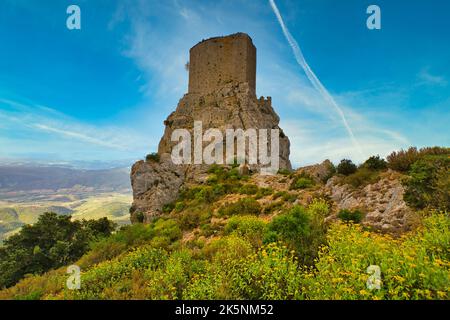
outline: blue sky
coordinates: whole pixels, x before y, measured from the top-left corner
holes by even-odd
[[[148,1],[140,0],[2,0],[0,6],[0,158],[21,158],[67,160],[105,160],[138,159],[155,150],[163,131],[163,121],[175,108],[179,99],[186,93],[188,75],[184,68],[190,48],[204,38],[244,31],[252,37],[258,51],[257,95],[272,96],[274,108],[280,116],[282,127],[291,140],[291,159],[295,165],[309,164],[328,158],[337,161],[345,157],[360,161],[373,154],[386,155],[394,150],[411,146],[450,145],[450,23],[450,2],[441,0],[391,1],[275,0],[288,29],[299,45],[310,67],[340,106],[362,150],[362,155],[355,149],[339,115],[311,84],[298,64],[268,1],[260,0],[187,1],[183,0]],[[366,9],[371,3],[381,7],[382,30],[366,29]],[[66,9],[72,3],[81,7],[82,30],[66,29]]]

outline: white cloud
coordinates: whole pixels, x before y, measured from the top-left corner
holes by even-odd
[[[25,151],[31,148],[36,148],[44,151],[53,152],[57,151],[62,154],[70,154],[77,152],[81,154],[85,151],[87,157],[89,150],[104,154],[105,159],[110,154],[122,154],[122,157],[132,157],[144,152],[143,147],[149,145],[148,140],[133,129],[108,125],[102,126],[83,123],[51,108],[34,104],[25,104],[0,98],[0,118],[3,125],[2,129],[9,133],[2,138],[2,144],[14,145],[14,141],[32,141],[22,144],[18,143],[14,148],[16,152]],[[17,136],[13,135],[15,132],[21,133]],[[52,149],[57,144],[59,149]],[[48,136],[43,138],[43,134]]]
[[[418,85],[429,85],[446,86],[448,83],[445,77],[431,74],[429,70],[429,68],[424,68],[418,73],[417,77],[418,81]]]

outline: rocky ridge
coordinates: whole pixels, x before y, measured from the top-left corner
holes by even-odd
[[[207,165],[174,165],[171,156],[171,151],[176,142],[171,141],[172,132],[177,129],[187,129],[193,137],[193,127],[194,121],[202,121],[204,131],[210,128],[215,128],[224,133],[226,129],[241,129],[246,130],[250,128],[265,129],[280,129],[279,163],[281,168],[291,170],[289,158],[290,141],[278,125],[279,119],[272,107],[270,99],[257,99],[249,88],[247,83],[229,83],[219,90],[206,95],[186,94],[180,101],[176,109],[165,121],[165,131],[158,147],[159,161],[140,161],[134,164],[131,171],[131,182],[133,190],[134,201],[131,210],[131,220],[136,222],[135,212],[140,212],[144,214],[144,221],[147,221],[161,214],[163,206],[175,200],[181,187],[186,184],[197,182],[206,176]],[[256,171],[260,170],[260,165],[249,165],[251,170]],[[225,145],[225,133],[223,142]]]

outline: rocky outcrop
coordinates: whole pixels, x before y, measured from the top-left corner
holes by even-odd
[[[166,126],[164,134],[159,144],[158,153],[160,157],[160,162],[138,162],[132,167],[131,177],[134,199],[132,212],[142,212],[147,219],[157,216],[161,213],[163,205],[175,200],[179,193],[179,189],[185,184],[206,175],[207,165],[175,165],[171,158],[172,147],[178,143],[171,141],[173,131],[177,129],[187,129],[194,138],[193,127],[194,121],[202,121],[204,132],[209,128],[215,128],[223,132],[223,144],[226,145],[225,134],[226,129],[241,129],[245,130],[249,128],[264,129],[280,129],[279,150],[279,168],[291,169],[289,158],[289,151],[290,145],[289,140],[278,126],[279,118],[274,111],[269,100],[261,99],[257,100],[249,89],[247,83],[227,84],[221,90],[202,96],[195,94],[186,94],[180,101],[176,110],[164,122]],[[260,171],[260,165],[243,166],[242,170]],[[190,176],[185,172],[191,172]]]
[[[164,122],[166,126],[164,134],[160,142],[158,152],[160,154],[171,153],[172,149],[178,142],[172,142],[171,137],[174,130],[179,129],[187,129],[193,138],[194,134],[193,129],[194,121],[201,121],[203,132],[210,128],[219,129],[223,135],[223,145],[225,150],[226,142],[225,135],[226,129],[243,129],[244,131],[248,129],[268,129],[270,134],[270,129],[280,129],[279,150],[279,168],[291,169],[291,165],[289,160],[290,144],[288,137],[283,132],[279,126],[279,118],[272,107],[270,98],[266,99],[263,98],[257,99],[247,83],[229,83],[219,90],[205,95],[191,94],[186,94],[180,101],[176,110]],[[259,170],[258,164],[251,166],[253,170]],[[203,143],[205,147],[209,141]],[[270,143],[268,143],[268,149],[270,149]],[[247,150],[245,155],[249,156]]]
[[[348,185],[341,184],[338,177],[332,177],[327,183],[325,187],[326,192],[336,204],[337,210],[346,209],[353,210],[358,209],[366,213],[362,223],[375,229],[384,232],[398,234],[410,230],[416,221],[416,216],[403,200],[404,189],[401,183],[401,179],[399,174],[392,171],[388,171],[382,176],[378,182],[366,186],[361,189],[355,189]]]
[[[208,166],[180,165],[175,165],[171,160],[169,154],[162,154],[159,161],[138,161],[132,166],[131,173],[131,181],[133,192],[133,203],[130,210],[132,222],[138,222],[140,218],[144,220],[140,222],[148,222],[162,214],[162,210],[165,205],[175,201],[178,197],[181,189],[185,186],[205,183],[208,176],[207,171]]]
[[[319,183],[323,183],[327,181],[335,171],[335,168],[331,161],[327,159],[327,160],[323,161],[322,163],[309,166],[302,167],[297,170],[298,173],[304,173],[308,175],[315,180],[315,182]]]
[[[228,129],[248,131],[253,128],[258,136],[258,147],[261,143],[259,134],[261,129],[267,129],[267,152],[271,155],[271,129],[279,129],[279,149],[278,156],[279,168],[291,170],[291,164],[289,159],[290,142],[279,126],[279,118],[273,109],[270,97],[257,99],[255,86],[256,72],[256,50],[249,35],[240,33],[234,35],[209,39],[193,47],[190,52],[189,81],[189,90],[179,102],[177,107],[164,122],[165,130],[158,147],[159,161],[138,162],[132,167],[131,178],[134,200],[131,210],[131,218],[133,222],[139,217],[143,217],[146,222],[161,214],[163,206],[173,201],[178,197],[180,189],[187,184],[200,181],[205,178],[207,165],[201,164],[195,165],[191,163],[174,164],[171,157],[173,147],[179,144],[179,141],[172,141],[172,135],[176,129],[188,130],[191,141],[191,155],[197,142],[194,127],[196,123],[201,123],[201,135],[209,129],[218,129],[222,136],[222,141],[214,141],[215,144],[222,143],[224,153],[222,157],[224,163],[228,162],[226,151],[226,133]],[[264,165],[259,161],[240,168],[241,172],[258,171],[270,166]],[[203,148],[211,144],[211,141],[202,141],[200,136],[200,143]],[[244,155],[249,156],[248,143]]]
[[[133,204],[130,210],[132,222],[137,222],[141,219],[148,220],[149,217],[157,216],[161,214],[164,205],[173,201],[177,198],[179,189],[184,182],[186,173],[183,167],[174,165],[163,156],[159,162],[153,161],[139,161],[133,165],[131,172],[131,181],[133,192]]]

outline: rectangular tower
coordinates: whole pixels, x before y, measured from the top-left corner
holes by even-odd
[[[189,76],[189,88],[188,93],[203,94],[207,94],[220,88],[225,84],[232,82],[247,82],[253,92],[256,92],[256,48],[253,44],[252,40],[246,33],[237,33],[223,37],[217,37],[202,41],[190,49]]]

